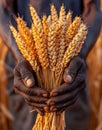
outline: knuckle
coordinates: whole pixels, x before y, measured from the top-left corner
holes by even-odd
[[[85,75],[83,74],[84,75],[79,74],[77,80],[80,84],[81,83],[85,82]]]
[[[31,90],[26,88],[25,87],[25,92],[28,96],[29,95],[31,94]]]
[[[14,77],[15,78],[19,71],[17,70],[19,70],[17,66],[18,65],[16,65],[13,71]]]
[[[18,90],[19,86],[15,84],[14,85],[14,90]]]
[[[16,86],[14,86],[14,90],[16,93],[17,89]]]
[[[23,95],[24,99],[25,99],[29,102],[31,102],[31,98],[27,95],[25,94]]]
[[[82,62],[80,57],[77,56],[73,58],[73,62],[77,65],[78,65]]]
[[[17,87],[14,87],[14,90],[16,94],[18,94],[18,90]]]
[[[31,77],[30,76],[27,70],[23,70],[23,72],[21,68],[21,73],[23,74],[21,74],[23,79],[27,77]]]
[[[27,102],[32,102],[32,98],[31,98],[27,96],[26,99],[29,101]]]
[[[77,90],[74,90],[72,93],[72,99],[74,99],[75,98],[77,94]]]

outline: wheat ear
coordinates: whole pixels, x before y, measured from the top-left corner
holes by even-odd
[[[54,24],[53,24],[49,27],[48,40],[48,53],[50,65],[49,63],[50,67],[50,69],[53,71],[55,71],[55,67],[57,59],[56,45],[56,38],[55,40],[56,36],[56,32]]]
[[[49,29],[47,20],[47,16],[45,14],[42,18],[42,22],[44,33],[44,35],[45,43],[48,44],[48,33]]]
[[[78,45],[77,43],[75,54],[76,57],[78,55],[81,49],[86,38],[87,33],[87,29],[86,25],[82,23],[79,28],[79,32],[78,30],[80,37],[79,41],[80,41]],[[82,36],[82,37],[81,38],[81,36]]]
[[[65,53],[62,63],[62,66],[65,68],[66,67],[68,63],[73,57],[74,56],[79,53],[82,46],[86,37],[87,33],[87,29],[85,25],[81,24],[78,30],[78,32],[70,43],[68,48]]]
[[[34,55],[37,60],[38,58],[36,51],[35,44],[32,33],[31,33],[29,28],[28,28],[26,24],[23,20],[23,19],[19,17],[15,20],[17,21],[18,29],[18,30],[20,34],[24,39],[26,42],[28,46],[31,51],[32,55]]]
[[[39,66],[37,60],[36,59],[32,54],[26,43],[22,37],[16,30],[13,26],[10,26],[10,29],[12,33],[14,38],[15,38],[17,45],[19,49],[23,55],[30,63],[33,69],[33,70],[37,72],[39,70]]]
[[[30,11],[33,22],[37,28],[38,26],[40,30],[41,28],[42,30],[42,25],[41,20],[36,11],[31,5],[30,7]]]
[[[52,3],[51,8],[51,16],[52,22],[56,27],[58,23],[58,15],[55,7]]]
[[[44,34],[42,29],[38,29],[38,31],[34,24],[33,23],[32,27],[32,31],[35,42],[35,47],[36,47],[39,60],[39,62],[40,62],[43,69],[45,69],[49,66],[48,55],[47,50],[47,46],[45,42],[45,39],[43,38]]]
[[[67,30],[70,25],[71,25],[72,21],[72,15],[71,11],[69,11],[66,16],[66,22]]]
[[[77,32],[79,27],[81,23],[81,18],[80,17],[76,17],[72,24],[70,25],[66,33],[66,45],[67,47]]]
[[[66,23],[66,14],[64,5],[62,5],[60,9],[59,16],[59,20],[60,24],[63,23],[61,24]]]

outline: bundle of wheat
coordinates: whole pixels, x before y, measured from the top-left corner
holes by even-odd
[[[60,85],[62,81],[62,78],[64,70],[68,64],[71,59],[79,53],[86,37],[87,31],[86,25],[83,24],[80,17],[76,17],[74,21],[72,23],[72,16],[71,12],[68,12],[68,14],[66,14],[64,6],[62,4],[59,15],[57,13],[56,9],[53,4],[52,6],[51,4],[51,15],[47,17],[45,14],[42,18],[43,19],[39,18],[39,17],[36,11],[33,7],[30,7],[30,10],[32,18],[32,24],[31,28],[28,28],[25,22],[19,17],[16,19],[18,27],[18,32],[13,26],[9,26],[17,43],[18,47],[23,55],[29,62],[36,73],[39,87],[41,87],[45,88],[49,91],[50,91],[55,87]],[[38,114],[36,122],[33,128],[33,130],[64,130],[65,128],[64,112],[57,116],[55,112],[50,112],[45,114],[45,116],[42,116]]]

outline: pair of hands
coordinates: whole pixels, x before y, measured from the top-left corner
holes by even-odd
[[[81,90],[84,89],[85,84],[86,68],[85,63],[82,59],[78,57],[74,57],[71,61],[68,67],[65,71],[63,77],[63,84],[57,88],[55,88],[50,92],[35,85],[34,73],[29,63],[24,59],[20,60],[16,66],[14,72],[14,88],[15,92],[22,96],[25,100],[28,105],[33,107],[36,111],[42,115],[44,115],[45,112],[57,112],[57,114],[59,114],[65,110],[68,107],[74,104],[76,101],[79,95]]]

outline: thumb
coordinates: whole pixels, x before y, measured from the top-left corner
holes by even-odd
[[[79,61],[82,60],[78,57],[74,57],[69,64],[69,65],[65,70],[63,77],[64,81],[67,83],[72,83],[77,75],[78,72],[81,66],[81,62]]]
[[[34,76],[33,76],[32,72],[28,69],[27,65],[24,64],[20,65],[20,71],[19,69],[21,77],[23,81],[26,86],[26,87],[30,88],[34,86],[35,84]]]

